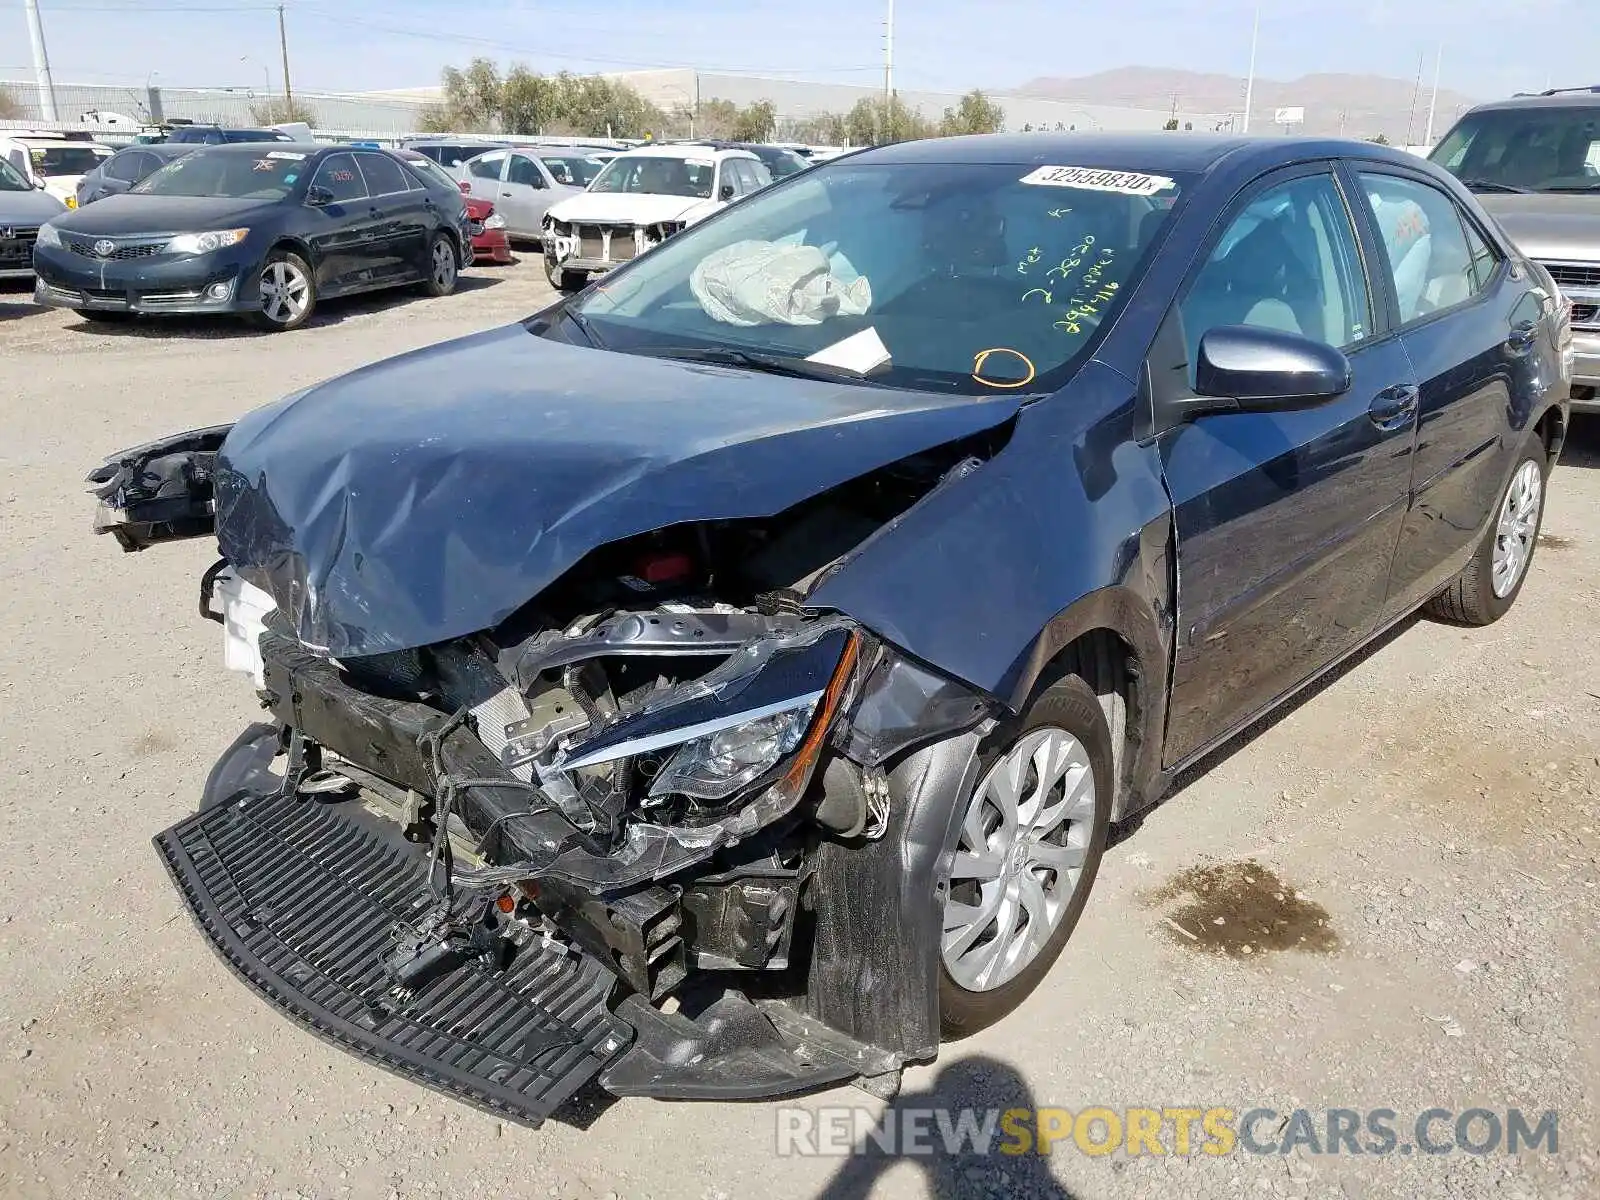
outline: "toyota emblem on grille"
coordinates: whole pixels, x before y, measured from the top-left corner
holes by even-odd
[[[95,242],[93,248],[96,254],[102,258],[111,256],[116,251],[116,244],[112,241],[103,239]]]

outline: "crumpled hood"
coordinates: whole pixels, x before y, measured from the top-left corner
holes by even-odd
[[[550,206],[549,215],[554,220],[576,222],[631,223],[645,225],[663,221],[686,220],[714,209],[714,202],[703,198],[639,193],[606,193],[584,192]]]
[[[1018,398],[933,395],[800,379],[597,350],[545,340],[514,324],[368,366],[248,415],[235,425],[219,453],[216,476],[217,534],[223,554],[246,579],[271,593],[303,642],[339,657],[419,647],[496,626],[590,551],[604,544],[681,522],[766,516],[897,459],[999,425],[1018,411]]]
[[[1493,215],[1516,246],[1528,257],[1540,261],[1589,262],[1600,263],[1600,191],[1584,194],[1553,193],[1531,194],[1479,194],[1477,198],[1484,209]]]

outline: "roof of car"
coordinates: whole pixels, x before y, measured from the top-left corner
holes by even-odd
[[[1077,166],[1151,172],[1207,172],[1225,158],[1236,156],[1266,163],[1323,157],[1355,157],[1408,162],[1419,161],[1405,151],[1368,142],[1329,138],[1246,137],[1233,135],[1159,131],[1147,133],[1031,133],[946,137],[899,143],[857,153],[865,160],[877,163],[954,163]],[[856,152],[848,158],[828,161],[856,161]]]
[[[1573,89],[1532,95],[1521,95],[1502,100],[1485,103],[1474,107],[1471,112],[1539,108],[1586,107],[1600,107],[1600,87],[1596,88]]]
[[[644,145],[619,152],[617,157],[655,157],[674,158],[703,157],[707,154],[714,158],[737,158],[756,159],[755,155],[745,150],[723,149],[698,142]],[[695,154],[696,150],[704,153]]]

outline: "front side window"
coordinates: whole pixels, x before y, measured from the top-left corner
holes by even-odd
[[[1429,156],[1430,161],[1452,172],[1472,190],[1490,192],[1502,191],[1571,192],[1600,191],[1600,105],[1562,105],[1488,110],[1466,114]]]
[[[1142,274],[1147,256],[1187,178],[1030,165],[955,162],[828,165],[752,196],[713,220],[677,234],[577,302],[577,310],[607,348],[643,353],[758,352],[831,364],[874,383],[973,394],[1022,389],[1036,393],[1057,388],[1092,350],[1096,331],[1109,325]]]
[[[507,182],[526,186],[537,189],[545,189],[547,185],[538,166],[530,157],[520,154],[511,154],[506,177]]]
[[[1221,236],[1180,305],[1192,379],[1199,341],[1208,330],[1219,326],[1243,325],[1292,333],[1340,348],[1352,347],[1371,331],[1370,303],[1353,230],[1343,197],[1330,174],[1316,174],[1269,187],[1246,204]]]
[[[1393,282],[1402,324],[1466,301],[1479,292],[1487,278],[1480,280],[1456,204],[1441,191],[1412,179],[1364,172],[1359,175],[1362,190],[1374,213]]]
[[[345,203],[363,198],[368,194],[366,185],[353,156],[347,153],[335,153],[324,159],[318,168],[312,181],[312,186],[322,188],[331,194],[331,203]]]
[[[276,199],[287,195],[295,186],[305,168],[306,152],[269,149],[264,145],[260,149],[230,148],[201,149],[174,160],[136,184],[131,191],[140,194],[199,197],[208,196],[242,199]]]
[[[4,157],[0,155],[0,191],[33,191],[33,185]]]
[[[594,192],[666,195],[710,199],[716,170],[714,160],[660,156],[624,156],[612,160],[596,177],[589,189]]]
[[[499,181],[506,156],[504,152],[495,152],[481,155],[471,160],[467,166],[467,170],[472,176],[483,179]]]
[[[540,158],[557,183],[586,188],[606,165],[603,160],[585,156],[569,155],[545,155]]]

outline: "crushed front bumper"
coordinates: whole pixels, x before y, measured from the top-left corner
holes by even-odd
[[[237,744],[213,775],[214,803],[155,837],[156,848],[201,930],[226,963],[279,1010],[340,1047],[427,1086],[502,1116],[535,1125],[626,1049],[634,1031],[606,1007],[614,980],[593,958],[534,946],[504,973],[475,962],[427,986],[400,1012],[386,1004],[382,956],[431,901],[422,852],[348,806],[284,798],[262,786],[272,778],[258,751],[277,742],[275,729],[258,725]]]

